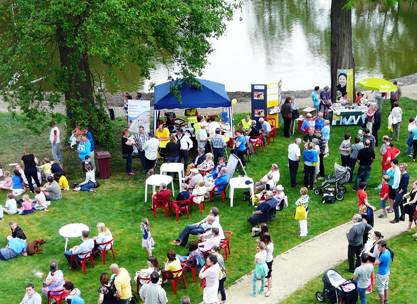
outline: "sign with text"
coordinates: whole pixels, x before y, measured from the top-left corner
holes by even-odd
[[[150,128],[150,100],[128,100],[128,123],[129,131],[135,133],[139,132],[139,127],[144,125],[145,132],[149,132]]]

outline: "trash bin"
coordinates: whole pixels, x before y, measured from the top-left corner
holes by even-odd
[[[99,167],[100,173],[100,178],[103,179],[109,179],[110,177],[110,160],[111,156],[109,152],[107,151],[100,151],[96,152],[96,157],[98,160]]]

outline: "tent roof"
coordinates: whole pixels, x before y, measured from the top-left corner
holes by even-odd
[[[182,104],[177,100],[174,95],[170,93],[170,87],[176,84],[174,81],[165,83],[155,86],[154,103],[154,110],[171,109],[203,108],[231,107],[231,102],[226,92],[224,84],[201,79],[197,79],[202,86],[202,91],[199,90],[193,87],[189,87],[181,81],[178,82],[183,84],[180,89]]]

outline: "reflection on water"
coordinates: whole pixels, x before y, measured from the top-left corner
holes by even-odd
[[[234,21],[227,23],[227,35],[212,41],[215,50],[208,58],[209,63],[205,69],[202,78],[225,83],[227,91],[249,91],[251,83],[270,83],[283,79],[283,90],[311,89],[317,85],[321,87],[330,84],[330,12],[331,0],[244,0],[243,9],[235,14]],[[411,74],[417,72],[417,57],[414,50],[417,40],[417,6],[411,8],[406,2],[385,12],[377,5],[356,8],[353,12],[353,41],[357,75],[356,80],[367,77],[382,77],[388,79]],[[158,84],[167,81],[167,68],[161,64],[153,73],[150,81],[139,78],[139,68],[126,63],[124,70],[116,72],[121,81],[113,85],[108,77],[106,68],[96,59],[92,65],[93,70],[99,77],[102,82],[102,87],[109,91],[148,91],[150,82]]]

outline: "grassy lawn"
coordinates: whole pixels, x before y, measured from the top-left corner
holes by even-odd
[[[38,211],[28,216],[5,216],[5,221],[0,222],[0,248],[6,246],[6,236],[11,233],[7,223],[13,219],[25,231],[29,241],[39,238],[46,239],[45,254],[28,257],[19,257],[9,261],[0,263],[0,273],[9,274],[0,276],[0,287],[11,292],[2,292],[0,298],[2,303],[15,303],[21,300],[24,294],[24,286],[32,282],[40,293],[43,279],[35,276],[36,272],[48,273],[50,261],[57,261],[67,280],[72,281],[81,290],[83,298],[89,303],[97,302],[97,290],[100,285],[99,277],[102,272],[109,272],[109,266],[114,259],[108,254],[106,266],[97,258],[95,269],[88,261],[86,276],[80,270],[71,272],[63,255],[65,241],[58,233],[60,227],[70,223],[84,223],[90,227],[91,235],[96,235],[96,223],[103,222],[108,226],[115,238],[116,261],[121,267],[125,267],[133,278],[135,271],[146,267],[147,251],[141,247],[140,221],[144,217],[149,218],[153,236],[156,242],[154,253],[161,264],[166,258],[166,252],[171,248],[183,256],[188,252],[187,248],[173,246],[168,243],[175,239],[186,225],[197,222],[203,217],[195,208],[191,210],[190,219],[182,216],[177,224],[175,217],[166,219],[163,212],[159,210],[156,220],[151,212],[145,209],[150,206],[150,192],[148,196],[148,203],[144,204],[144,186],[146,176],[141,173],[133,177],[125,174],[125,162],[121,157],[121,148],[111,151],[111,179],[100,181],[101,186],[96,193],[65,191],[62,200],[53,203],[49,212]],[[258,152],[247,166],[248,175],[258,181],[269,170],[271,163],[278,163],[281,173],[281,182],[289,199],[290,207],[277,214],[277,217],[270,222],[271,235],[275,243],[275,256],[295,246],[305,240],[297,237],[299,229],[298,222],[293,219],[295,207],[292,205],[299,196],[299,189],[291,189],[287,164],[287,147],[295,139],[284,139],[282,127],[277,131],[278,139],[263,151]],[[231,254],[226,264],[227,270],[226,287],[240,277],[253,269],[252,263],[256,245],[249,232],[250,226],[247,220],[253,209],[249,202],[242,202],[243,190],[235,190],[234,208],[230,208],[228,198],[224,205],[217,196],[212,203],[206,203],[205,216],[212,205],[219,208],[223,229],[232,231]],[[51,156],[48,129],[41,137],[28,134],[23,121],[12,120],[11,114],[0,114],[0,131],[1,135],[0,158],[4,170],[9,170],[8,164],[19,161],[25,150],[29,150],[39,159]],[[348,191],[343,202],[330,205],[322,205],[321,197],[311,194],[309,219],[309,238],[317,235],[350,219],[357,209],[356,193],[350,190],[351,186],[347,185]],[[340,163],[340,152],[338,148],[346,131],[356,136],[359,127],[331,127],[330,156],[325,159],[326,175],[332,174],[334,162]],[[84,175],[76,152],[70,149],[67,144],[61,143],[61,149],[69,183],[84,181]],[[404,112],[401,130],[400,142],[393,142],[402,151],[399,157],[399,162],[410,162],[411,158],[406,156],[406,146],[408,118],[415,116],[415,101],[403,97],[400,102]],[[165,288],[170,302],[179,302],[182,295],[189,295],[193,303],[202,301],[202,291],[198,284],[193,283],[191,273],[186,273],[187,291],[179,282],[178,293],[174,297],[172,284],[168,283]],[[378,190],[372,189],[379,183],[382,158],[378,157],[373,167],[370,182],[370,202],[378,207]],[[114,123],[114,137],[118,144],[125,121],[121,118]],[[378,138],[387,133],[388,103],[383,112],[383,123]],[[409,163],[409,170],[412,180],[417,176],[417,166],[413,163]],[[134,159],[133,168],[136,172],[141,172],[140,159]],[[4,204],[7,192],[3,190],[0,194],[0,202]],[[81,242],[79,239],[70,239],[68,248]],[[304,176],[299,169],[298,184],[302,185]],[[236,125],[246,114],[239,114],[235,116]],[[404,266],[403,271],[412,268]],[[179,183],[175,183],[176,193]],[[397,254],[396,246],[391,246]],[[398,258],[395,265],[401,264]]]

